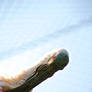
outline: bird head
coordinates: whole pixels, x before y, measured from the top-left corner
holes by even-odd
[[[45,80],[50,77],[56,72],[59,70],[65,69],[63,68],[68,64],[69,60],[69,56],[67,51],[64,49],[58,49],[60,50],[56,50],[49,54],[45,57],[36,65],[35,64],[34,70],[32,75],[32,73],[32,71],[30,75],[32,76],[30,76],[28,77],[24,83],[25,84],[23,84],[18,87],[14,89],[12,89],[8,91],[5,92],[27,92],[31,90],[32,89]]]

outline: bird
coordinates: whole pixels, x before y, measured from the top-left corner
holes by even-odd
[[[1,77],[0,75],[0,92],[30,92],[38,85],[45,80],[53,76],[55,72],[57,72],[59,70],[63,70],[65,67],[69,62],[69,55],[67,50],[65,49],[59,49],[51,52],[40,60],[37,64],[32,67],[29,68],[17,75],[15,76],[17,77],[9,77],[11,78]]]

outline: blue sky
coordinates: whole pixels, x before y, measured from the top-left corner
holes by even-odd
[[[62,71],[55,73],[53,77],[45,81],[38,86],[34,89],[34,92],[52,92],[50,91],[57,92],[91,92],[92,90],[92,76],[91,78],[92,70],[92,57],[91,59],[92,53],[92,23],[92,1],[90,0],[0,0],[0,74],[13,75],[14,75],[19,72],[23,69],[29,67],[33,65],[46,53],[53,49],[60,48],[64,48],[68,50],[69,52],[70,58],[70,62],[66,68]]]

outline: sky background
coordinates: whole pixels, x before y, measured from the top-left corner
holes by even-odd
[[[33,91],[34,92],[87,92],[92,92],[92,39],[92,1],[90,0],[0,0],[0,75],[4,75],[9,76],[7,75],[15,76],[16,74],[22,70],[34,65],[45,53],[57,48],[64,48],[68,50],[70,58],[70,61],[66,68],[62,71],[58,71],[58,72],[54,74],[54,76],[48,79],[36,87]]]

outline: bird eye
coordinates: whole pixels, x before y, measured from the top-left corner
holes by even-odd
[[[52,56],[51,59],[54,60],[55,58],[55,56]]]

